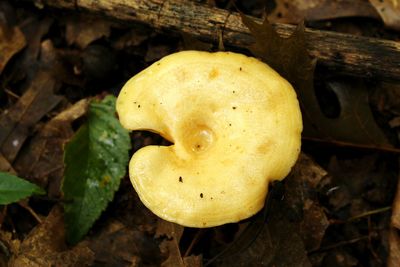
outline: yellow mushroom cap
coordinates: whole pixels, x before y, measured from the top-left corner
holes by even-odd
[[[158,61],[129,80],[122,89],[117,101],[117,110],[122,125],[129,130],[146,130],[158,133],[174,144],[170,146],[148,146],[136,151],[129,164],[130,179],[141,200],[153,213],[166,220],[190,227],[210,227],[238,221],[252,216],[263,207],[270,181],[283,179],[289,173],[299,154],[301,143],[302,121],[299,105],[294,89],[288,82],[266,64],[254,58],[231,52],[222,52],[212,53],[196,51],[185,51],[169,55]]]

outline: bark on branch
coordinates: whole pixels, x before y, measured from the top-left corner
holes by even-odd
[[[38,4],[57,8],[86,10],[129,22],[141,22],[158,29],[164,29],[180,31],[208,41],[217,41],[219,32],[223,31],[223,40],[225,44],[244,47],[250,44],[254,41],[247,28],[242,24],[239,14],[216,8],[212,8],[189,1],[175,0],[99,0],[95,1],[89,0],[33,0]],[[363,77],[372,77],[380,79],[400,81],[400,42],[362,37],[325,31],[306,29],[307,47],[311,55],[317,58],[318,62],[336,71]],[[276,29],[282,36],[287,37],[294,30],[294,26],[283,24],[276,24]]]

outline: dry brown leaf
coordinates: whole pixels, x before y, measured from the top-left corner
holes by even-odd
[[[184,264],[185,267],[201,267],[203,266],[202,261],[203,263],[202,256],[188,256],[183,258]]]
[[[84,17],[80,17],[73,19],[69,19],[66,26],[66,39],[69,45],[75,44],[82,49],[86,48],[90,43],[103,37],[107,37],[110,35],[110,31],[111,23],[103,19],[99,19]]]
[[[369,1],[379,14],[387,27],[397,30],[400,30],[400,1],[398,0],[369,0]]]
[[[212,45],[211,43],[207,43],[199,40],[191,35],[186,33],[181,33],[182,41],[182,50],[192,50],[207,51],[211,51]]]
[[[323,208],[319,203],[315,196],[322,186],[323,180],[327,175],[327,172],[317,164],[308,156],[302,153],[293,169],[292,174],[287,179],[285,185],[286,191],[285,198],[285,202],[294,214],[301,214],[299,223],[300,233],[307,251],[318,249],[329,225],[329,222]]]
[[[8,172],[12,174],[16,174],[16,172],[8,161],[2,154],[0,151],[0,171],[4,172]]]
[[[29,88],[19,100],[9,110],[5,110],[0,116],[0,144],[0,151],[9,162],[12,163],[16,157],[23,144],[29,135],[31,135],[33,128],[39,120],[55,107],[60,102],[61,97],[54,94],[55,82],[51,75],[45,72],[39,72],[36,77],[32,82]]]
[[[13,239],[12,234],[12,233],[0,230],[0,246],[2,247],[0,250],[0,265],[1,267],[6,266],[11,256],[18,252],[20,245],[21,242],[17,239]]]
[[[294,266],[293,263],[297,263],[294,265],[300,267],[307,267],[311,266],[302,240],[299,234],[296,225],[289,221],[286,217],[281,204],[275,202],[265,225],[260,234],[255,239],[253,243],[245,250],[235,254],[225,255],[217,260],[216,266],[241,266],[245,267],[272,266],[289,267]]]
[[[330,224],[328,219],[324,211],[324,208],[317,202],[309,199],[305,201],[303,208],[303,219],[300,224],[301,234],[304,242],[305,248],[309,251],[315,250],[319,249],[326,230]]]
[[[59,197],[60,186],[63,175],[63,146],[74,134],[71,123],[85,114],[89,103],[89,99],[82,99],[53,118],[33,137],[28,146],[25,147],[17,158],[14,164],[15,169],[18,171],[19,175],[30,180],[44,188],[48,188],[48,193],[50,197]]]
[[[25,47],[26,43],[25,37],[18,27],[9,27],[0,21],[0,74],[1,74],[6,65],[11,58],[23,48]]]
[[[399,230],[396,228],[392,227],[389,231],[389,235],[388,239],[389,245],[389,255],[387,261],[387,266],[390,267],[398,267],[400,263],[400,239]]]
[[[376,11],[365,0],[310,0],[276,0],[276,7],[271,14],[269,14],[268,18],[271,22],[292,23],[297,24],[303,20],[310,21],[322,20],[346,17],[377,17]]]
[[[130,49],[141,44],[145,41],[150,38],[152,31],[137,24],[134,28],[130,29],[113,43],[113,47],[118,50],[126,49]]]
[[[179,247],[179,243],[183,233],[184,227],[171,222],[165,221],[159,218],[155,236],[159,238],[162,237],[166,238],[160,243],[160,249],[163,254],[167,256],[167,259],[163,262],[161,266],[168,267],[185,267],[185,265],[181,255]]]
[[[101,266],[158,266],[161,261],[161,254],[157,242],[149,235],[137,230],[132,229],[118,221],[112,220],[106,226],[99,230],[97,234],[89,239],[87,241],[88,246],[95,254],[95,261],[101,263]]]
[[[400,174],[398,178],[398,179],[396,195],[393,201],[392,208],[391,225],[399,230],[400,230]]]
[[[55,206],[43,223],[35,227],[21,244],[18,252],[14,255],[10,261],[9,266],[16,267],[33,267],[56,266],[70,267],[83,266],[88,266],[93,262],[94,256],[93,252],[85,245],[81,243],[72,248],[68,248],[65,242],[65,234],[62,210],[59,206]]]
[[[36,77],[38,72],[43,65],[37,63],[41,50],[41,44],[43,36],[47,34],[54,20],[48,17],[40,20],[34,17],[27,17],[21,25],[21,30],[24,34],[26,39],[27,46],[24,50],[16,63],[14,71],[16,76],[20,79],[27,78],[27,83],[31,83]]]

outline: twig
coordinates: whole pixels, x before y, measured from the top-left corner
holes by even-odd
[[[375,214],[382,213],[388,211],[392,209],[392,207],[388,206],[389,207],[385,207],[369,211],[365,212],[349,218],[348,220],[347,218],[347,222],[350,222],[361,218],[370,216]]]
[[[23,200],[24,201],[19,201],[18,204],[25,209],[34,217],[36,221],[40,224],[42,223],[42,220],[30,206]]]
[[[343,241],[330,245],[317,249],[309,251],[308,253],[310,254],[312,253],[328,251],[339,247],[351,244],[356,243],[363,240],[367,240],[369,239],[369,235],[365,236],[363,236],[355,238],[348,240]]]
[[[328,139],[322,139],[310,137],[303,136],[302,139],[305,141],[315,142],[320,143],[324,143],[328,145],[332,145],[341,147],[345,147],[361,149],[370,150],[374,150],[382,152],[392,153],[399,154],[400,152],[400,148],[391,147],[387,146],[382,146],[371,144],[360,144],[341,141]]]
[[[75,10],[86,10],[98,14],[105,15],[124,22],[138,22],[150,25],[157,29],[178,31],[193,35],[204,40],[218,42],[218,29],[223,28],[223,40],[225,44],[245,48],[254,42],[254,38],[250,34],[248,30],[243,24],[238,13],[211,7],[187,0],[151,0],[141,1],[137,0],[125,1],[121,0],[107,1],[100,1],[82,0],[78,1],[64,0],[40,0],[43,6]],[[368,77],[400,81],[400,43],[392,41],[310,29],[306,29],[306,43],[309,53],[322,64],[338,72],[356,75],[362,77]],[[284,37],[289,37],[294,30],[294,26],[285,24],[276,24],[275,29]],[[252,18],[256,21],[261,22],[258,18]]]

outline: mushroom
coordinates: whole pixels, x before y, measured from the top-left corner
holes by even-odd
[[[158,133],[173,144],[169,146],[146,146],[137,151],[133,156],[129,165],[129,172],[131,181],[142,202],[156,215],[168,221],[191,227],[210,227],[239,221],[255,214],[263,207],[270,181],[283,179],[289,173],[299,154],[301,143],[302,121],[299,105],[294,89],[288,82],[266,64],[254,58],[231,52],[215,52],[185,51],[166,56],[129,80],[122,89],[119,95],[116,108],[122,125],[129,130],[144,130]]]

